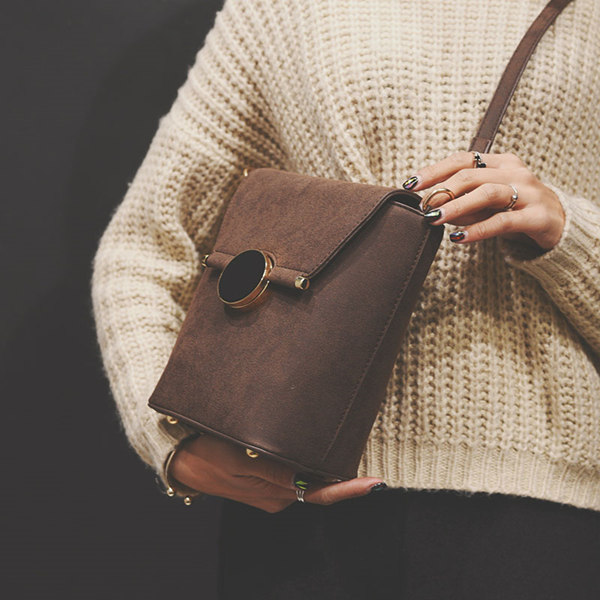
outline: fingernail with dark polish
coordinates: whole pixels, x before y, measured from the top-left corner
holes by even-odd
[[[420,180],[419,176],[412,176],[403,183],[402,185],[405,190],[411,190],[418,184]]]
[[[439,209],[435,209],[431,210],[424,214],[424,218],[431,222],[437,220],[442,217],[442,210],[438,208]]]
[[[459,242],[465,239],[466,235],[466,231],[458,231],[451,233],[449,237],[452,242]]]
[[[297,473],[294,477],[294,485],[299,489],[306,490],[310,487],[310,483],[305,475],[301,473]]]
[[[371,487],[371,489],[370,493],[375,492],[376,492],[387,489],[387,484],[383,482],[380,482]]]

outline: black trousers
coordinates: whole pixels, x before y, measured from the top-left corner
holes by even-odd
[[[536,499],[481,493],[469,495],[451,491],[424,491],[390,489],[329,506],[295,503],[280,513],[272,514],[229,500],[224,500],[220,538],[219,598],[223,600],[260,599],[429,600],[600,600],[600,513]]]

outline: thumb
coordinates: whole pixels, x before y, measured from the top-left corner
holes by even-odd
[[[337,483],[326,485],[306,492],[305,497],[306,501],[318,504],[328,505],[340,501],[367,495],[372,491],[373,487],[377,485],[377,489],[384,489],[388,486],[378,478],[370,477],[364,477],[362,478],[356,478]]]

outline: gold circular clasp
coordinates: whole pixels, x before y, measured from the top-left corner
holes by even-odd
[[[264,295],[269,283],[268,277],[274,266],[274,260],[268,253],[255,249],[249,249],[238,254],[230,261],[220,274],[217,285],[217,293],[222,302],[233,308],[242,309],[251,305]]]

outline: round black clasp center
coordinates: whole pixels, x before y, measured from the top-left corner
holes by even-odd
[[[269,282],[267,277],[274,265],[273,259],[266,253],[255,249],[251,249],[240,253],[233,258],[222,271],[218,281],[218,297],[226,304],[235,308],[243,308],[248,306],[259,298],[267,288]]]

